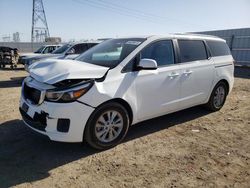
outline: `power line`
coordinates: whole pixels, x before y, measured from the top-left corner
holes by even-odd
[[[156,20],[156,17],[146,13],[133,9],[132,9],[122,6],[119,5],[114,3],[109,3],[105,1],[101,0],[97,0],[100,1],[95,3],[103,6],[111,7],[110,8],[119,10],[120,11],[126,12],[132,15],[137,15],[137,16],[145,18],[150,19]],[[88,1],[90,0],[86,0]]]
[[[89,0],[82,1],[78,0],[72,0],[80,4],[85,4],[92,7],[101,9],[108,10],[121,15],[130,17],[141,20],[154,23],[157,24],[166,24],[166,22],[178,22],[186,25],[187,26],[191,27],[191,25],[195,25],[198,26],[206,28],[205,27],[205,26],[189,23],[176,19],[169,18],[149,13],[144,12],[139,10],[133,9],[118,5],[118,4],[107,2],[103,0],[98,0],[98,2],[94,2]]]
[[[84,4],[92,7],[104,10],[107,10],[115,13],[121,15],[126,16],[137,19],[142,20],[149,22],[151,22],[157,24],[161,24],[163,23],[159,22],[156,20],[149,19],[145,17],[143,17],[136,15],[132,15],[129,13],[125,11],[121,11],[108,6],[106,6],[86,0],[84,2],[79,0],[71,0],[73,1],[80,4]]]
[[[112,6],[116,8],[126,10],[132,13],[141,14],[139,15],[146,16],[152,18],[157,18],[161,20],[167,22],[165,21],[172,22],[179,22],[184,24],[200,26],[202,25],[192,24],[194,23],[185,22],[185,21],[173,18],[165,17],[150,13],[146,12],[136,9],[129,8],[124,6],[119,5],[112,2],[108,2],[103,0],[97,0],[100,2],[109,6]]]

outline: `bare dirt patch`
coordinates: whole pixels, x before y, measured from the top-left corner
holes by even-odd
[[[22,77],[28,75],[22,70],[0,70],[0,187],[8,187],[12,186],[23,187],[202,187],[249,187],[250,183],[250,69],[236,69],[235,86],[222,110],[213,114],[200,107],[196,107],[141,123],[132,127],[125,142],[114,148],[103,152],[98,152],[80,144],[69,144],[52,142],[26,128],[22,122],[18,109]]]

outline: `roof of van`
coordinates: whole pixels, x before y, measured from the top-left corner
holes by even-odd
[[[76,42],[70,42],[65,44],[69,44],[72,45],[81,44],[85,44],[96,43],[97,44],[102,42],[104,41],[98,40],[92,40],[94,41],[90,40],[92,41],[88,41]]]
[[[197,39],[206,40],[210,40],[225,41],[225,40],[216,36],[208,35],[199,34],[185,33],[173,33],[175,34],[158,35],[135,36],[125,37],[120,37],[123,38],[143,38],[147,39],[151,38],[156,39],[169,38],[186,39]]]
[[[173,35],[177,38],[187,38],[196,39],[200,39],[215,40],[223,40],[223,41],[225,40],[216,36],[210,35],[199,34],[187,33],[177,33]]]
[[[53,44],[49,45],[51,44],[47,44],[42,46],[48,47],[46,46],[62,46],[62,44]]]

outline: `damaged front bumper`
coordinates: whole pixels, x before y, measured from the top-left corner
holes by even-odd
[[[22,116],[24,123],[29,127],[37,132],[48,136],[51,140],[65,142],[82,142],[84,130],[87,121],[91,114],[94,110],[94,108],[83,104],[76,101],[71,103],[58,103],[48,102],[44,101],[41,105],[35,105],[31,104],[22,96],[20,100],[20,112]]]

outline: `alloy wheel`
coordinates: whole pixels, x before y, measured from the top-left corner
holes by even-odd
[[[109,110],[101,114],[99,118],[97,120],[95,126],[95,134],[97,139],[102,142],[106,142],[105,143],[114,141],[120,134],[123,128],[123,119],[121,114],[117,111],[113,110]]]

